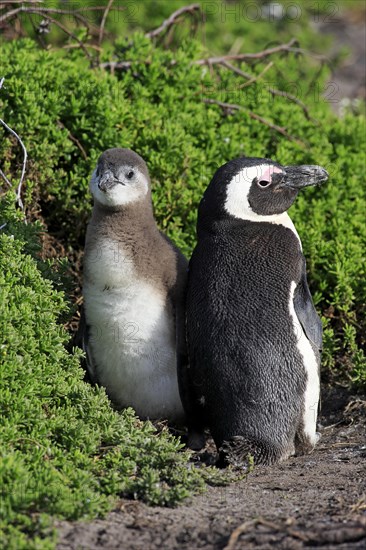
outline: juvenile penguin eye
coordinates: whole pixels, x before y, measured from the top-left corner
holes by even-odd
[[[126,176],[128,179],[132,179],[134,175],[135,174],[133,170],[130,170],[126,175]]]

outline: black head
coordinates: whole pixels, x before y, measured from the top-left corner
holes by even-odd
[[[199,218],[210,218],[214,220],[231,217],[256,221],[272,221],[273,217],[283,214],[293,203],[299,190],[304,187],[319,184],[327,180],[329,174],[319,166],[282,166],[276,162],[269,159],[243,157],[232,160],[218,169],[208,187],[201,202],[199,209]]]

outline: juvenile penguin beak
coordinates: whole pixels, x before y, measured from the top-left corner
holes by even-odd
[[[284,167],[285,173],[283,184],[285,187],[289,187],[293,189],[300,189],[307,186],[319,185],[327,180],[329,176],[328,172],[320,166],[314,165],[302,165],[298,166],[288,166]]]
[[[107,171],[103,172],[99,179],[98,186],[99,189],[105,192],[113,187],[116,183],[114,173],[110,170],[105,170]]]

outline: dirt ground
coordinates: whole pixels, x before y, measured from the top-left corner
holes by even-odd
[[[311,455],[293,458],[277,466],[257,467],[245,480],[222,487],[209,487],[204,494],[191,499],[175,509],[147,506],[139,502],[121,500],[115,510],[106,519],[78,523],[60,522],[58,550],[92,550],[96,549],[143,550],[167,549],[193,550],[201,548],[222,550],[255,549],[265,550],[271,548],[294,550],[305,548],[315,548],[345,550],[366,548],[366,398],[348,395],[344,389],[323,392],[323,413],[320,418],[322,437],[316,449]]]

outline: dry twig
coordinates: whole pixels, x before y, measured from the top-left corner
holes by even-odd
[[[251,79],[253,75],[250,74],[243,71],[240,68],[233,65],[227,61],[223,60],[220,64],[225,67],[231,70],[237,74],[245,78],[250,79]]]
[[[215,104],[221,107],[225,112],[230,113],[234,111],[240,110],[246,112],[250,118],[257,120],[270,128],[283,135],[288,139],[295,142],[303,147],[307,145],[304,142],[288,133],[286,129],[278,125],[274,124],[253,112],[240,105],[227,103],[219,101],[214,99],[206,98],[202,98],[202,101],[207,104]]]
[[[65,129],[68,133],[68,138],[74,143],[75,143],[81,152],[84,159],[87,160],[88,157],[86,152],[84,148],[78,139],[74,136],[71,133],[64,124],[60,121],[57,122],[57,123],[59,127]]]
[[[8,185],[10,187],[12,187],[12,184],[11,183],[6,176],[2,170],[0,168],[0,175]]]
[[[279,90],[272,88],[267,88],[269,92],[270,93],[275,96],[277,96],[284,97],[298,105],[298,106],[302,108],[304,114],[307,119],[315,124],[319,125],[319,121],[312,117],[311,116],[307,107],[301,100],[292,94],[289,93],[281,90]]]
[[[240,535],[247,531],[249,528],[257,526],[258,520],[251,520],[246,522],[245,522],[237,527],[231,534],[228,543],[224,548],[224,550],[234,550],[236,543],[239,539]]]
[[[228,543],[224,548],[224,550],[234,550],[236,544],[241,534],[245,533],[248,529],[258,527],[256,526],[261,525],[267,527],[273,531],[278,532],[283,532],[291,537],[296,538],[304,542],[308,542],[310,537],[306,534],[292,528],[286,525],[282,526],[274,523],[263,518],[258,518],[256,519],[247,521],[237,527],[231,534]]]
[[[110,10],[114,1],[115,0],[109,0],[107,5],[104,11],[102,19],[99,30],[98,45],[100,46],[102,42],[104,33],[105,24]]]
[[[276,96],[284,97],[301,107],[304,113],[306,118],[315,124],[319,124],[319,122],[311,116],[307,107],[302,101],[292,94],[284,91],[273,88],[266,88],[271,95]],[[245,87],[249,85],[249,83],[253,83],[259,79],[270,67],[266,66],[264,70],[257,76],[255,77],[252,75],[243,71],[239,68],[226,61],[220,62],[220,64],[239,75],[249,80],[245,85],[240,87],[241,88]]]
[[[54,8],[50,8],[34,6],[22,6],[9,11],[0,17],[0,23],[1,23],[11,18],[16,16],[21,13],[44,16],[45,18],[49,18],[48,16],[49,14],[64,15],[72,15],[75,19],[80,21],[84,25],[89,29],[89,24],[86,18],[79,13],[79,10],[66,10]]]
[[[2,0],[1,2],[0,9],[4,9],[7,5],[22,4],[26,1],[26,3],[31,4],[42,4],[44,0]]]
[[[22,188],[25,172],[27,160],[27,151],[23,142],[17,133],[12,129],[0,118],[0,123],[13,135],[14,135],[20,144],[23,150],[23,163],[21,175],[19,183],[17,188],[16,197],[17,202],[21,209],[24,210],[24,206],[21,198],[21,194]],[[1,77],[0,84],[0,91],[5,79]],[[11,185],[9,181],[5,177],[5,181]]]
[[[295,49],[291,47],[296,43],[296,39],[292,38],[287,44],[282,44],[278,46],[264,50],[261,52],[253,53],[233,54],[221,56],[212,57],[196,60],[193,64],[202,65],[206,65],[223,64],[223,62],[232,61],[244,61],[254,59],[262,59],[270,55],[281,52],[289,52]],[[301,52],[305,52],[303,49]]]
[[[272,61],[268,63],[261,72],[257,75],[252,77],[252,78],[242,85],[238,87],[238,89],[242,89],[254,83],[260,79],[274,64]]]
[[[168,29],[173,25],[177,23],[177,21],[182,14],[187,13],[193,14],[198,11],[198,12],[202,12],[199,4],[190,4],[192,5],[182,7],[171,14],[169,18],[164,21],[159,27],[151,31],[146,33],[145,36],[149,38],[155,38]]]

